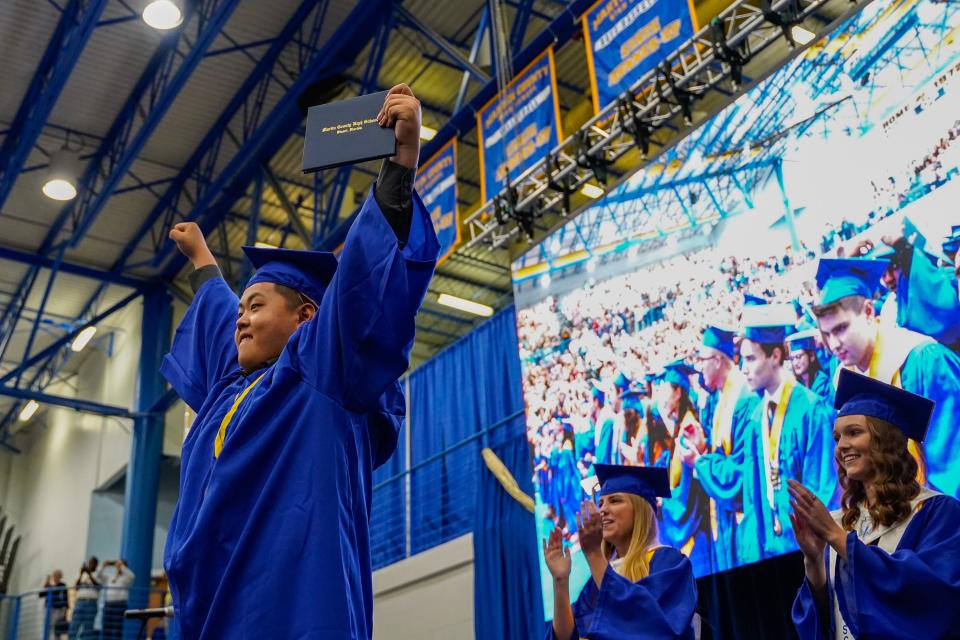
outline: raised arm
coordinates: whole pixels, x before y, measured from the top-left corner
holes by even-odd
[[[411,191],[419,146],[420,104],[404,84],[391,89],[381,116],[381,124],[395,127],[398,144],[398,154],[385,164],[375,188],[368,196],[345,241],[336,273],[321,302],[316,318],[305,325],[299,333],[297,352],[300,368],[307,382],[353,411],[367,412],[375,408],[382,393],[406,370],[415,332],[415,317],[432,276],[440,248],[430,217],[419,197]]]
[[[224,280],[198,226],[194,223],[179,223],[170,231],[170,237],[195,268],[189,279],[196,295],[176,331],[172,345],[161,366],[161,372],[178,394],[195,411],[199,410],[213,385],[227,373],[237,367],[237,351],[234,339],[234,331],[239,300]]]

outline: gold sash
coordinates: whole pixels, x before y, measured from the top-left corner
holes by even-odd
[[[797,380],[790,377],[784,381],[774,416],[772,426],[769,422],[767,408],[768,399],[764,398],[761,405],[761,415],[764,476],[768,504],[771,508],[775,535],[781,535],[783,528],[776,511],[775,491],[780,489],[779,451],[782,429],[790,397]]]
[[[228,427],[240,404],[253,387],[264,377],[265,372],[257,378],[240,393],[236,397],[231,407],[222,420],[216,438],[214,448],[214,457],[218,458],[222,451]]]

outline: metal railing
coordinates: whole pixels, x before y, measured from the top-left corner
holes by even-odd
[[[98,586],[77,588],[75,587],[31,590],[17,595],[0,595],[0,640],[44,640],[69,638],[69,640],[107,640],[136,637],[141,624],[136,621],[124,621],[123,612],[129,605],[147,603],[151,606],[162,606],[165,593],[158,589],[126,589]],[[150,638],[158,626],[163,627],[163,621],[150,622],[145,637]]]
[[[481,453],[482,448],[509,435],[503,426],[512,425],[522,430],[524,411],[518,411],[476,433],[376,484],[373,488],[370,534],[373,569],[379,569],[463,535],[472,531],[477,492],[484,469]]]

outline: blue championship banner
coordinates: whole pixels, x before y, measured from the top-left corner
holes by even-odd
[[[481,201],[485,203],[504,188],[508,183],[545,156],[563,138],[552,46],[521,71],[505,89],[478,111],[477,126],[481,184]]]
[[[438,265],[446,259],[459,242],[459,222],[457,178],[456,138],[453,138],[419,168],[415,184],[415,188],[431,217],[441,248]]]
[[[598,113],[696,33],[698,29],[692,0],[599,0],[582,15],[584,35],[595,113]]]

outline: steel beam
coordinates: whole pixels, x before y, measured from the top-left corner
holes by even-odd
[[[128,563],[136,578],[130,593],[129,606],[134,609],[146,606],[151,577],[154,535],[164,428],[164,414],[148,413],[164,394],[166,383],[159,370],[164,355],[169,348],[172,314],[170,299],[163,288],[158,287],[144,295],[140,358],[136,399],[136,408],[140,414],[135,417],[132,433],[131,454],[126,473],[121,555]]]
[[[0,149],[0,209],[5,203],[51,112],[94,29],[108,0],[71,0],[63,11],[61,17],[11,125]]]
[[[28,389],[0,385],[0,396],[10,397],[19,400],[33,400],[39,403],[57,406],[98,415],[130,418],[134,415],[126,408],[114,406],[76,398],[71,398],[49,394]]]
[[[486,83],[491,81],[491,76],[478,67],[459,50],[456,46],[452,44],[443,36],[431,28],[401,4],[397,3],[394,7],[404,21],[425,36],[448,56],[462,69],[468,72],[481,82]]]
[[[281,207],[287,215],[291,227],[303,243],[305,247],[310,247],[312,244],[311,234],[302,221],[296,208],[292,203],[279,181],[277,177],[269,167],[264,164],[262,168],[262,174],[266,179],[272,190],[276,195],[280,203]]]

